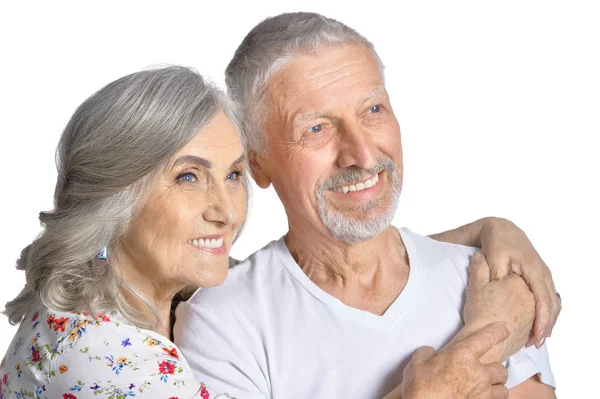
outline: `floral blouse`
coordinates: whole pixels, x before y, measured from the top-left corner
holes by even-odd
[[[174,344],[162,335],[149,330],[139,329],[130,324],[116,311],[95,316],[52,311],[44,308],[26,316],[19,328],[0,366],[0,399],[72,399],[93,398],[122,399],[126,398],[185,399],[195,398],[202,399],[231,398],[226,394],[217,395],[202,383],[195,380],[188,364]]]

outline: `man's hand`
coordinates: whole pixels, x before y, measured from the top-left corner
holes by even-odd
[[[472,257],[469,269],[469,280],[466,295],[466,302],[463,311],[463,316],[465,324],[464,331],[460,335],[467,334],[481,329],[485,326],[497,321],[506,323],[510,331],[510,337],[494,347],[481,358],[483,364],[487,363],[503,361],[521,349],[529,339],[534,317],[534,301],[533,296],[522,278],[514,274],[490,281],[490,269],[482,253],[476,252]]]
[[[410,362],[404,370],[401,397],[405,399],[444,399],[448,398],[491,399],[508,398],[508,391],[504,385],[508,376],[506,368],[499,363],[485,365],[480,362],[480,357],[509,336],[508,327],[502,323],[493,323],[452,346],[444,348],[438,354],[432,347],[421,347],[414,353]]]
[[[487,259],[490,267],[491,279],[495,280],[506,276],[511,272],[521,276],[534,294],[536,311],[534,329],[534,335],[527,345],[535,344],[538,348],[543,344],[546,337],[550,336],[561,309],[561,304],[556,291],[550,270],[539,255],[524,232],[511,222],[505,219],[491,218],[482,228],[480,236],[481,248]]]

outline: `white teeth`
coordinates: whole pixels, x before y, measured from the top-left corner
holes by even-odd
[[[341,188],[337,187],[332,189],[333,191],[338,192],[344,193],[361,191],[365,189],[370,188],[376,185],[379,180],[379,177],[377,173],[375,176],[368,180],[367,180],[363,183],[359,183],[355,185],[343,186]]]
[[[207,248],[215,249],[216,248],[220,248],[223,246],[224,240],[222,236],[221,238],[217,239],[207,239],[205,240],[201,238],[199,239],[188,240],[188,243],[196,247]]]

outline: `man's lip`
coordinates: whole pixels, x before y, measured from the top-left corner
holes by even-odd
[[[345,186],[355,185],[362,183],[364,184],[366,181],[371,179],[378,175],[379,175],[384,171],[380,171],[380,172],[374,174],[367,177],[360,181],[348,183],[344,183],[340,185],[336,185],[336,186],[330,188],[329,190],[332,190],[337,188],[341,188]],[[378,177],[381,178],[381,176]]]

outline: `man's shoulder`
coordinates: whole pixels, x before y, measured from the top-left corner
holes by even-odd
[[[411,263],[418,262],[424,268],[437,271],[446,270],[455,270],[459,271],[460,275],[466,274],[466,269],[469,264],[471,255],[478,249],[473,247],[449,243],[435,240],[429,237],[415,233],[407,228],[400,228],[399,230],[406,248],[409,254]]]
[[[271,242],[242,261],[231,260],[228,275],[224,282],[219,286],[198,289],[186,303],[188,305],[206,307],[213,306],[213,303],[224,303],[234,301],[238,302],[243,301],[251,301],[259,296],[270,292],[267,288],[277,281],[277,275],[284,272],[284,268],[281,264],[281,260],[279,254],[282,239]]]
[[[447,254],[445,255],[454,254],[472,254],[478,249],[474,247],[451,243],[436,240],[429,237],[421,235],[412,231],[408,227],[398,228],[406,245],[409,244],[405,241],[409,241],[419,252],[423,252],[425,250],[433,250],[437,253]]]

